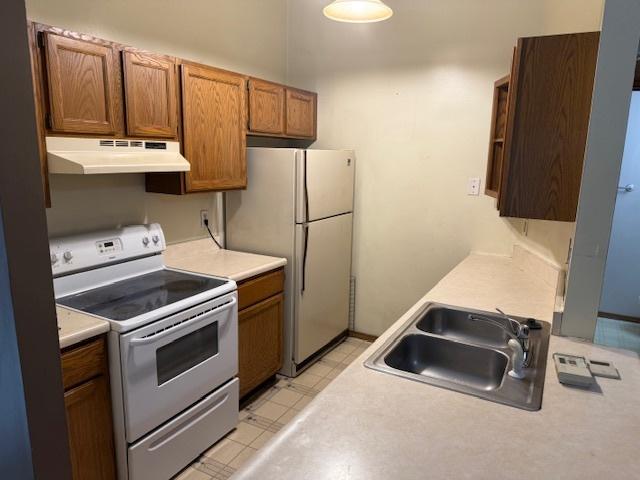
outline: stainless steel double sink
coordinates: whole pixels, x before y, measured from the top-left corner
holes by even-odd
[[[470,320],[470,316],[477,315],[489,318],[509,329],[508,319],[493,313],[432,303],[427,305],[412,318],[365,362],[366,367],[405,378],[472,395],[491,401],[527,410],[539,410],[541,406],[548,349],[550,326],[545,322],[537,322],[541,328],[529,330],[529,344],[532,357],[523,379],[513,378],[507,374],[511,367],[511,350],[508,346],[509,335],[497,325]],[[527,319],[511,317],[523,324]]]

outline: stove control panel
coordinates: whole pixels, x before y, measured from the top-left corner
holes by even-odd
[[[98,251],[101,255],[108,255],[117,252],[122,251],[123,247],[122,246],[122,242],[120,238],[113,238],[108,240],[103,240],[96,242],[96,247]]]
[[[117,229],[57,238],[50,240],[50,255],[52,270],[54,277],[75,272],[81,270],[88,270],[109,264],[137,258],[145,257],[162,253],[166,246],[163,231],[159,224],[125,226]]]

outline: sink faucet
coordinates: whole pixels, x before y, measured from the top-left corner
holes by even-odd
[[[509,376],[520,379],[525,377],[523,369],[529,366],[531,355],[529,347],[529,327],[511,318],[498,308],[496,309],[502,316],[507,321],[506,325],[490,317],[473,314],[469,314],[469,320],[476,321],[480,321],[491,324],[503,330],[510,338],[508,344],[512,351],[512,367],[508,374]]]

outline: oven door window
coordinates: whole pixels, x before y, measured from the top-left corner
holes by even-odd
[[[218,322],[214,322],[180,338],[156,350],[156,357],[157,377],[158,385],[161,385],[178,376],[184,372],[214,356],[218,353],[219,349],[218,334]]]

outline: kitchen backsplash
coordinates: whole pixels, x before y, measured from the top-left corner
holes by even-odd
[[[149,193],[145,192],[145,177],[141,174],[122,174],[116,175],[77,176],[69,175],[51,175],[50,180],[52,199],[52,207],[47,210],[47,220],[50,237],[65,235],[125,225],[157,222],[161,224],[168,243],[172,243],[205,237],[209,234],[200,227],[200,210],[208,210],[211,223],[217,233],[220,230],[218,208],[222,201],[222,194],[210,193],[194,194],[179,196]]]

